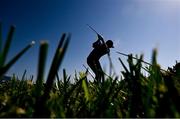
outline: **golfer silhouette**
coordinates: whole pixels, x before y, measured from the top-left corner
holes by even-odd
[[[111,40],[107,40],[107,41],[103,43],[103,39],[102,37],[98,35],[98,37],[97,41],[92,44],[93,49],[87,58],[87,63],[94,73],[95,74],[95,78],[97,82],[101,82],[101,80],[103,77],[103,71],[100,63],[99,60],[102,56],[109,53],[110,52],[110,48],[114,48],[113,43]]]

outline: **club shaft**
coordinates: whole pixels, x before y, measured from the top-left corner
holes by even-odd
[[[153,65],[141,59],[139,59],[135,57],[132,56],[132,58],[138,60],[142,60],[140,61],[144,63],[152,66]],[[124,54],[126,53],[118,52],[117,53],[128,57],[129,56],[131,55]]]
[[[151,66],[153,65],[141,59],[135,58],[137,57],[132,57],[132,58],[138,60],[142,60],[140,61]],[[116,52],[116,53],[129,57],[127,56],[131,56],[130,55],[120,52]],[[170,73],[170,72],[160,68],[161,71],[162,69],[162,71]]]

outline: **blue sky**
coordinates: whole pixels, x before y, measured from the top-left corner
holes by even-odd
[[[117,73],[121,72],[122,67],[117,58],[120,57],[126,62],[126,57],[116,54],[116,51],[127,53],[139,54],[144,54],[144,60],[150,62],[153,48],[158,48],[158,62],[162,68],[167,69],[168,66],[173,66],[176,60],[180,61],[179,53],[180,51],[180,0],[0,0],[0,19],[3,24],[3,38],[5,39],[10,25],[13,24],[16,26],[16,30],[8,58],[9,59],[13,57],[17,53],[25,46],[33,40],[36,41],[36,45],[32,48],[12,67],[8,73],[10,75],[14,73],[21,76],[26,68],[28,75],[36,75],[39,49],[39,42],[42,40],[47,40],[49,44],[48,58],[46,66],[46,70],[48,71],[58,42],[63,32],[72,33],[72,38],[68,50],[62,65],[59,71],[61,73],[63,68],[65,68],[69,74],[73,74],[75,70],[78,72],[84,70],[83,63],[87,66],[86,62],[86,58],[92,49],[92,43],[96,40],[96,36],[86,25],[87,23],[91,25],[106,39],[112,39],[115,44],[115,48],[111,50],[111,57]],[[100,60],[103,67],[107,69],[109,65],[107,56],[105,56]]]

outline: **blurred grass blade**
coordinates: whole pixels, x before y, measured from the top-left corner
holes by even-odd
[[[67,80],[67,76],[66,71],[67,70],[63,69],[63,75],[64,85],[63,89],[64,89],[63,93],[66,94],[67,90],[66,92],[68,81]]]
[[[132,56],[132,55],[131,53],[128,57],[128,60],[130,72],[133,76],[134,66]]]
[[[114,71],[115,73],[115,70],[113,66],[112,60],[111,59],[110,54],[108,54],[109,66],[109,74],[111,77],[112,71],[113,69]]]
[[[0,68],[0,76],[1,76],[6,73],[13,64],[24,54],[27,50],[33,46],[35,42],[33,41],[31,41],[33,42],[28,45],[23,49],[15,56],[13,56],[15,57],[11,59],[4,67]]]
[[[49,117],[50,114],[47,108],[46,107],[46,103],[49,97],[50,92],[53,86],[53,81],[54,83],[55,78],[57,75],[58,70],[61,64],[66,51],[70,40],[70,34],[66,39],[66,34],[63,34],[60,41],[55,53],[51,66],[49,72],[45,86],[44,93],[40,99],[36,101],[36,107],[34,115],[34,117]]]
[[[3,42],[2,35],[2,22],[0,20],[0,56],[2,52],[2,40]]]
[[[67,70],[63,69],[63,74],[64,84],[66,84],[67,74],[66,75],[66,71]]]
[[[88,102],[89,100],[89,93],[87,85],[85,78],[82,80],[82,86],[84,90],[85,96],[85,98]]]
[[[54,77],[54,73],[56,75],[57,74],[57,70],[59,66],[57,66],[59,58],[59,56],[62,52],[62,49],[61,48],[65,39],[66,35],[67,34],[63,34],[60,41],[55,53],[52,63],[50,69],[46,83],[48,85],[45,87],[48,87],[44,90],[49,90],[48,93],[50,90],[51,88],[53,83]]]
[[[9,50],[12,40],[13,34],[15,30],[15,26],[11,26],[6,40],[5,45],[3,49],[2,56],[2,61],[0,62],[0,66],[3,66],[6,60]]]
[[[57,83],[57,87],[59,91],[61,86],[60,83],[60,79],[58,73],[56,75]]]
[[[24,79],[25,81],[26,72],[28,71],[25,70],[22,77],[18,88],[19,92],[23,90],[23,86],[25,85]]]
[[[128,69],[126,67],[120,58],[119,59],[119,60],[121,63],[126,72],[129,73]]]
[[[44,76],[45,66],[47,55],[48,47],[48,43],[45,41],[41,41],[40,46],[39,56],[38,69],[38,73],[36,83],[36,93],[38,97],[39,95],[40,97],[41,93],[43,86]]]
[[[33,81],[34,76],[32,75],[31,74],[30,81]]]
[[[69,45],[70,36],[68,36],[68,37],[65,42],[66,34],[63,34],[59,43],[58,47],[57,47],[55,55],[50,69],[46,83],[45,94],[46,96],[45,97],[48,95],[52,87],[54,79],[55,79],[55,77],[60,65],[61,65],[64,55],[67,49],[68,43]],[[64,43],[64,47],[63,45]]]
[[[26,72],[28,71],[25,70],[23,74],[21,81],[22,79],[22,81],[25,80]]]
[[[156,61],[157,57],[157,49],[153,49],[152,59],[151,63],[152,62],[151,64],[153,65],[157,65],[157,59]]]

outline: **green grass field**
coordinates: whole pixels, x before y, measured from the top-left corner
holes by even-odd
[[[13,58],[9,62],[5,62],[7,57],[15,28],[11,26],[5,45],[2,48],[2,31],[0,31],[0,54],[0,117],[52,117],[61,117],[65,118],[76,117],[90,117],[88,118],[97,117],[121,118],[144,117],[149,117],[154,118],[163,117],[180,118],[180,107],[179,103],[180,97],[180,67],[178,63],[167,71],[161,70],[161,69],[156,60],[157,55],[157,51],[153,50],[151,65],[147,67],[143,68],[149,74],[145,76],[142,72],[142,60],[143,56],[139,56],[139,60],[133,60],[132,54],[128,56],[128,66],[125,65],[119,57],[120,65],[119,67],[124,67],[123,71],[118,74],[111,76],[105,76],[105,81],[98,83],[94,82],[94,80],[89,80],[87,76],[88,72],[79,72],[72,78],[67,74],[65,68],[63,71],[63,76],[58,76],[57,73],[67,49],[70,41],[70,35],[66,34],[63,34],[58,45],[46,80],[44,77],[44,73],[48,47],[48,43],[44,41],[41,42],[39,50],[39,60],[37,78],[33,83],[32,78],[26,79],[26,70],[22,77],[12,76],[11,80],[3,81],[3,77],[6,73],[27,50],[33,46],[33,42],[29,44]],[[70,80],[74,80],[73,84]]]

